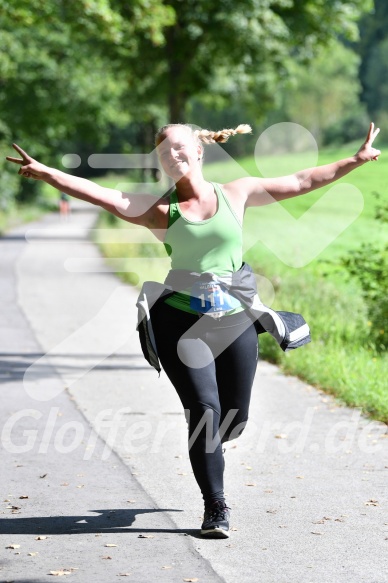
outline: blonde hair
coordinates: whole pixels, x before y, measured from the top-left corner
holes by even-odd
[[[157,146],[160,143],[161,139],[160,139],[167,129],[174,127],[181,127],[187,129],[195,140],[199,143],[211,144],[214,143],[226,143],[230,137],[239,134],[251,133],[252,129],[250,125],[246,124],[240,124],[234,129],[225,129],[218,131],[212,131],[205,129],[195,130],[188,124],[167,124],[158,130],[155,137],[155,142]]]

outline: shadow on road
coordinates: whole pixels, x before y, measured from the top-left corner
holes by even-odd
[[[124,532],[136,534],[166,533],[190,535],[195,538],[201,538],[197,529],[130,528],[139,514],[170,512],[182,512],[182,510],[174,509],[141,509],[137,509],[91,510],[87,512],[97,512],[98,516],[83,515],[77,516],[56,516],[0,519],[0,534],[60,535],[94,533],[115,533]]]
[[[58,369],[62,374],[74,372],[85,369],[85,361],[92,360],[94,370],[152,370],[148,364],[140,365],[142,364],[130,365],[130,360],[139,360],[139,355],[135,354],[115,354],[111,355],[83,354],[27,353],[0,353],[0,382],[18,381],[22,380],[27,369],[34,363],[34,374],[42,378],[47,377],[51,378],[53,374],[53,367]],[[61,360],[59,364],[54,360],[57,358]],[[75,365],[75,361],[79,361],[79,365]],[[70,364],[65,364],[68,358]],[[45,357],[44,361],[39,360]]]

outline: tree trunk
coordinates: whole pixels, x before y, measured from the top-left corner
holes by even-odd
[[[185,63],[179,58],[180,52],[176,47],[179,34],[179,22],[175,26],[170,27],[166,35],[166,54],[168,65],[168,97],[169,123],[185,123],[184,119],[187,100],[187,96],[183,88],[182,79],[185,67]]]

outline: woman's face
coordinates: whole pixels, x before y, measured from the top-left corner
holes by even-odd
[[[188,173],[198,169],[200,163],[198,159],[202,157],[201,147],[197,144],[187,129],[180,127],[173,127],[165,130],[165,132],[161,135],[159,143],[157,147],[158,156],[164,172],[176,182]]]

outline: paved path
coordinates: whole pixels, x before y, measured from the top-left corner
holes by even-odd
[[[222,541],[204,541],[197,535],[202,513],[201,498],[189,466],[186,445],[186,426],[177,397],[163,372],[160,378],[142,357],[135,331],[137,290],[121,284],[108,269],[87,235],[97,216],[94,207],[78,205],[69,223],[61,223],[55,214],[14,231],[0,241],[0,275],[1,309],[0,354],[2,451],[0,541],[0,581],[41,582],[53,580],[50,571],[68,571],[68,579],[81,582],[109,583],[121,575],[139,583],[176,582],[194,578],[200,583],[249,583],[256,580],[265,583],[388,583],[388,516],[387,509],[388,441],[384,425],[372,423],[354,410],[337,406],[332,399],[292,377],[284,377],[277,368],[263,362],[259,364],[248,427],[239,441],[229,443],[226,458],[226,490],[232,511],[232,538]]]

